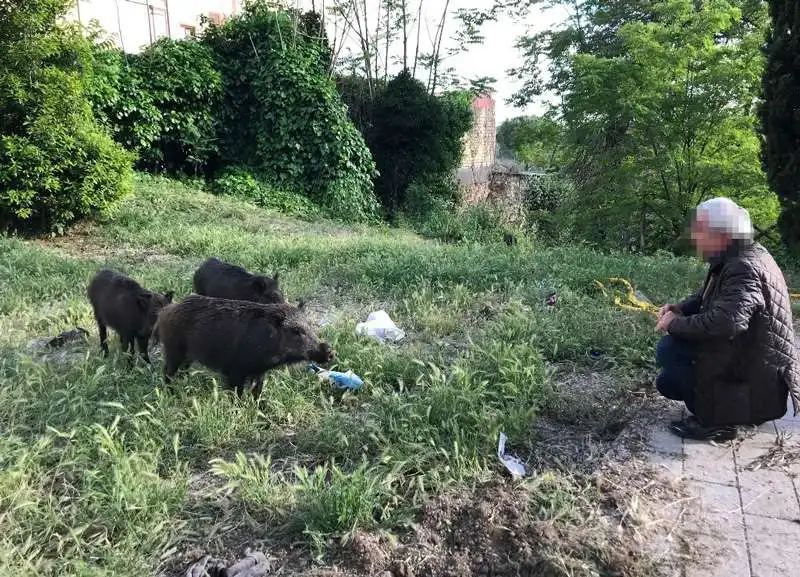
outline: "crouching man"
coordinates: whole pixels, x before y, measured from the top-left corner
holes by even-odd
[[[658,365],[663,368],[656,381],[659,392],[667,398],[684,402],[691,415],[687,419],[671,423],[670,430],[677,435],[689,439],[724,441],[736,438],[737,426],[758,425],[783,416],[787,411],[787,400],[791,393],[795,416],[800,404],[800,367],[795,343],[789,292],[782,272],[768,251],[755,241],[748,212],[727,198],[715,198],[698,205],[691,227],[692,241],[698,253],[711,265],[705,283],[697,293],[680,303],[660,308],[656,330],[667,333],[658,344],[656,354]]]

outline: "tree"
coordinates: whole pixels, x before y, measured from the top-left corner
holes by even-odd
[[[433,94],[450,89],[457,79],[453,69],[445,66],[447,59],[484,40],[479,31],[483,24],[494,17],[494,10],[461,9],[451,10],[451,0],[440,1],[441,13],[437,11],[433,35],[428,31],[429,45],[423,46],[422,30],[428,27],[423,17],[423,7],[430,8],[435,5],[424,0],[332,0],[328,11],[334,27],[334,51],[341,73],[366,77],[370,98],[376,98],[378,82],[386,83],[394,68],[398,73],[408,69],[412,77],[423,79],[428,93]],[[343,45],[352,33],[359,48],[357,54],[339,57]],[[451,39],[454,45],[444,49],[445,31],[449,20],[457,21],[457,28]],[[398,42],[402,44],[400,57],[392,57]],[[413,38],[415,43],[412,56],[409,45]]]
[[[0,228],[40,232],[59,232],[77,218],[103,212],[118,198],[130,190],[132,157],[114,142],[93,117],[87,93],[86,79],[90,77],[93,64],[91,46],[76,26],[61,26],[57,23],[66,13],[71,2],[64,0],[7,0],[0,3]]]
[[[797,67],[797,59],[800,54],[800,4],[790,0],[769,0],[769,12],[772,23],[767,39],[765,50],[767,60],[762,84],[763,102],[760,108],[761,130],[763,134],[762,147],[762,160],[771,188],[780,199],[782,210],[779,222],[782,238],[787,245],[795,250],[800,250],[800,120],[796,112],[800,106],[800,71]]]
[[[409,71],[404,71],[389,82],[376,101],[374,115],[374,127],[368,138],[380,175],[377,185],[377,190],[385,208],[393,214],[405,206],[409,186],[429,178],[437,178],[455,171],[459,164],[462,150],[462,138],[469,128],[472,120],[469,96],[460,94],[439,98],[430,95],[423,84],[412,77]]]
[[[522,163],[532,165],[545,170],[555,170],[565,167],[566,157],[564,128],[561,123],[549,116],[523,116],[509,119],[502,123],[497,131],[498,156],[512,158]]]
[[[519,104],[548,89],[562,97],[562,115],[570,158],[569,169],[576,188],[572,215],[578,230],[587,238],[602,245],[638,249],[675,248],[689,210],[707,196],[723,194],[753,203],[775,205],[759,166],[753,102],[757,94],[763,59],[759,48],[766,21],[762,4],[750,1],[638,0],[553,0],[573,9],[572,17],[562,29],[547,31],[522,41],[527,63],[517,72],[530,76],[515,99]],[[549,57],[549,79],[543,82],[540,58]]]

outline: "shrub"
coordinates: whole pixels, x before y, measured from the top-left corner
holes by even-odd
[[[462,138],[469,128],[472,118],[469,102],[463,94],[440,99],[427,93],[425,87],[406,70],[389,82],[385,89],[378,95],[374,107],[373,127],[368,139],[380,173],[377,189],[385,208],[392,214],[406,205],[408,191],[412,183],[423,181],[431,177],[448,175],[456,170],[461,160]]]
[[[244,162],[259,178],[284,190],[300,191],[322,206],[332,217],[361,220],[374,218],[378,206],[373,193],[372,179],[374,164],[362,136],[349,120],[334,83],[321,68],[326,49],[324,43],[297,31],[289,13],[275,10],[263,2],[248,3],[243,13],[220,26],[210,25],[202,41],[213,50],[223,81],[224,93],[220,122],[221,162],[230,165]]]
[[[130,164],[132,158],[109,137],[93,117],[82,76],[91,73],[92,62],[90,44],[75,26],[58,27],[57,21],[67,10],[68,3],[62,0],[15,0],[0,7],[0,109],[0,224],[1,228],[33,232],[59,232],[76,218],[106,211],[114,201],[129,190],[132,174]]]
[[[446,242],[463,243],[494,243],[502,241],[505,234],[519,232],[505,224],[503,216],[498,208],[488,203],[458,207],[453,202],[441,201],[433,201],[434,208],[428,212],[424,218],[415,222],[415,227],[420,235],[424,237],[438,239]]]
[[[194,40],[176,41],[164,38],[147,47],[141,54],[124,55],[118,50],[99,44],[96,57],[98,72],[91,77],[89,89],[97,115],[109,126],[118,141],[139,155],[138,168],[151,172],[183,173],[193,175],[201,173],[216,157],[218,150],[216,141],[217,121],[216,117],[222,93],[222,84],[219,72],[215,68],[212,52],[208,47]]]
[[[525,207],[529,223],[535,232],[537,238],[551,245],[559,245],[570,240],[570,228],[562,212],[567,206],[572,207],[574,188],[570,180],[557,172],[538,177],[530,177],[523,184],[523,191]]]

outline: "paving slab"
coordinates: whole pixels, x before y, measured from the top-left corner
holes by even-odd
[[[673,434],[665,427],[653,427],[650,432],[648,442],[649,446],[648,457],[651,463],[659,468],[668,480],[673,481],[683,476],[683,444],[681,439]]]
[[[792,480],[786,472],[773,470],[759,470],[755,471],[739,471],[739,479],[743,510],[745,514],[752,514],[761,516],[800,522],[800,507]]]
[[[711,443],[685,440],[684,445],[684,473],[687,478],[698,481],[711,482],[736,486],[736,477],[734,460],[732,456],[733,448],[729,445],[716,445]]]
[[[778,431],[791,434],[795,439],[800,439],[800,419],[796,418],[791,419],[781,419],[774,422]]]
[[[796,575],[800,572],[800,524],[791,521],[762,517],[755,515],[745,515],[752,570],[752,577],[772,577]]]
[[[772,424],[773,430],[769,432],[760,431],[753,434],[749,434],[737,442],[734,447],[734,453],[736,461],[736,467],[738,471],[746,470],[758,459],[763,456],[775,446],[778,435],[774,428],[774,424]]]
[[[696,537],[699,535],[708,536],[724,535],[724,540],[746,540],[744,521],[740,507],[732,508],[733,503],[723,505],[721,501],[718,505],[720,511],[710,511],[701,503],[696,503],[694,507],[687,510],[684,519],[684,528],[687,533]],[[738,491],[734,497],[739,500]],[[726,487],[722,484],[717,487]]]

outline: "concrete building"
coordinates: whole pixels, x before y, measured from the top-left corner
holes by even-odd
[[[220,24],[224,19],[241,11],[242,0],[75,0],[74,6],[67,17],[87,25],[95,19],[105,31],[110,34],[120,48],[130,53],[135,53],[162,37],[181,39],[198,33],[201,29],[200,16],[204,15]]]

